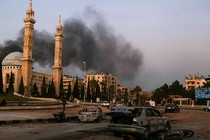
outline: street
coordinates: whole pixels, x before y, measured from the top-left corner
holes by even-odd
[[[0,126],[0,136],[1,134],[0,140],[10,139],[11,140],[23,140],[27,139],[34,140],[45,140],[49,139],[54,140],[60,139],[65,140],[66,139],[93,140],[123,140],[125,137],[115,137],[112,133],[107,130],[107,126],[110,120],[104,120],[99,123],[85,123],[73,122],[59,123],[37,124],[26,124],[6,125]],[[178,128],[185,129],[189,129],[194,131],[194,137],[189,140],[210,140],[210,128],[209,130],[210,122],[209,120],[210,116],[210,112],[201,111],[193,110],[181,110],[181,113],[164,113],[163,115],[168,117],[170,119],[172,128],[174,129]],[[131,137],[127,139],[135,139]]]

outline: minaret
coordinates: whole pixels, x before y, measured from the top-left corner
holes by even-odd
[[[26,12],[26,18],[24,20],[25,25],[24,28],[24,40],[23,51],[23,55],[21,59],[22,65],[22,71],[23,81],[25,88],[25,96],[29,96],[30,94],[32,83],[31,84],[32,76],[32,70],[33,60],[32,56],[33,42],[33,36],[35,20],[34,19],[34,11],[32,9],[32,1],[30,1],[30,5],[29,8]]]
[[[59,97],[59,92],[60,82],[62,74],[62,51],[63,35],[63,30],[61,24],[61,18],[59,15],[59,19],[55,34],[55,43],[54,58],[53,75],[53,79],[55,87],[57,97],[58,95]]]

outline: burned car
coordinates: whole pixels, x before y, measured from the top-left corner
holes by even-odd
[[[103,113],[101,108],[99,107],[85,107],[85,108],[79,111],[79,113],[78,118],[80,122],[98,122],[103,119]]]
[[[116,107],[109,113],[106,115],[111,115],[110,125],[109,123],[108,127],[110,131],[114,132],[115,135],[119,135],[123,134],[130,135],[137,137],[142,137],[147,139],[151,133],[163,130],[163,131],[168,130],[171,128],[170,124],[167,118],[161,115],[161,113],[157,110],[151,107],[130,107],[124,106],[122,107]]]

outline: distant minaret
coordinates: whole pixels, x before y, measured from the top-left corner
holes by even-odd
[[[35,25],[34,15],[34,11],[32,9],[32,1],[30,1],[30,5],[28,10],[26,12],[26,18],[24,20],[25,25],[24,28],[24,40],[23,51],[23,55],[21,59],[22,65],[22,71],[23,81],[25,88],[25,96],[29,96],[30,95],[32,78],[32,69],[33,61],[34,61],[32,57],[33,41],[34,23]]]
[[[59,19],[55,34],[55,43],[54,58],[53,75],[53,79],[55,87],[57,97],[58,95],[59,97],[59,92],[60,82],[62,74],[62,51],[63,35],[63,30],[61,24],[61,18],[59,15]]]

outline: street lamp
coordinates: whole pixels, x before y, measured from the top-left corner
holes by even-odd
[[[86,63],[87,62],[83,61],[84,71],[84,78],[86,74]]]
[[[84,78],[83,82],[84,86],[84,103],[85,101],[85,92],[86,94],[85,90],[86,91],[85,85],[86,85],[85,81],[86,83],[85,79],[86,73],[86,63],[87,62],[83,61],[84,69]]]

